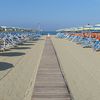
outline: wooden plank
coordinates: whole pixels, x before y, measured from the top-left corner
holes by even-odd
[[[71,100],[69,91],[67,89],[66,84],[62,75],[60,67],[58,62],[57,57],[54,50],[52,43],[50,39],[49,39],[47,40],[46,41],[45,46],[41,60],[37,75],[35,85],[33,91],[32,100]]]

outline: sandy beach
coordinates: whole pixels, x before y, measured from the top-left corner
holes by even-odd
[[[0,100],[31,100],[32,91],[34,84],[35,79],[38,67],[42,53],[44,47],[45,39],[43,36],[39,41],[31,41],[27,42],[23,45],[17,46],[19,47],[14,48],[9,51],[5,51],[4,53],[0,53]]]
[[[5,51],[4,53],[0,53],[0,100],[31,100],[32,93],[35,82],[36,76],[40,62],[44,46],[45,42],[45,37],[43,37],[38,41],[30,41],[24,44],[12,49],[9,51]],[[96,52],[94,51],[90,48],[82,48],[81,46],[74,43],[70,41],[63,39],[58,39],[53,36],[51,37],[52,41],[58,57],[64,76],[66,80],[71,93],[74,99],[75,100],[99,100],[100,98],[100,73],[99,69],[100,63],[99,58],[100,60],[100,52]]]
[[[52,37],[52,40],[58,56],[62,69],[68,84],[70,90],[73,96],[74,100],[99,100],[100,98],[100,52],[96,52],[94,51],[90,48],[82,48],[81,46],[74,43],[70,41],[63,39],[59,39]]]

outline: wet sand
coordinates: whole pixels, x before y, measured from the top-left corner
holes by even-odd
[[[44,46],[45,40],[44,36],[43,38],[38,41],[31,41],[10,50],[11,51],[6,51],[2,53],[0,51],[0,100],[31,100],[32,91],[34,84],[35,79],[38,67],[38,65],[40,62],[40,60]]]
[[[73,96],[74,100],[100,100],[100,52],[96,52],[94,51],[90,48],[82,48],[81,46],[74,43],[70,41],[63,39],[57,39],[53,37],[52,36],[52,40],[58,56],[62,69],[68,84],[70,90]]]

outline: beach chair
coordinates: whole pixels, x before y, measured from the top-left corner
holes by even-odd
[[[83,43],[81,44],[83,48],[91,48],[95,41],[93,38],[85,38]]]
[[[98,51],[100,51],[100,41],[99,40],[95,40],[97,41],[92,45],[93,50]]]

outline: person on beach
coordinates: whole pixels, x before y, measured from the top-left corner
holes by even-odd
[[[50,34],[48,32],[48,37],[50,37]]]
[[[49,39],[50,39],[50,35],[49,32],[46,38]]]

